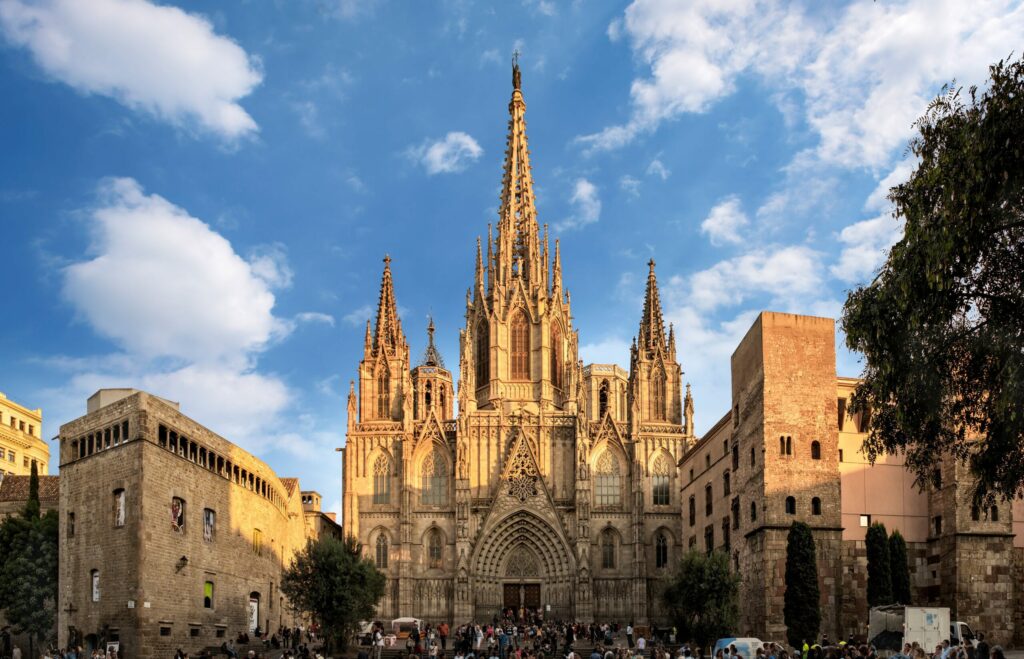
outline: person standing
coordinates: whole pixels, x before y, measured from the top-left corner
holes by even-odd
[[[450,629],[447,622],[442,622],[438,627],[438,634],[440,638],[441,647],[442,651],[447,649],[447,641]]]
[[[632,620],[626,627],[626,633],[628,648],[632,649],[634,646],[634,638],[633,636],[634,632]]]
[[[975,659],[990,659],[990,647],[983,633],[979,633],[977,636],[978,640],[975,650]]]

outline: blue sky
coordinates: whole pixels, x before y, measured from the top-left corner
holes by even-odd
[[[466,289],[471,283],[476,238],[495,220],[510,89],[510,54],[520,49],[539,214],[562,241],[563,263],[584,359],[628,364],[627,346],[638,325],[647,260],[655,257],[667,319],[675,322],[684,377],[693,384],[698,432],[708,428],[728,409],[729,355],[761,308],[836,316],[848,289],[868,280],[902,230],[889,214],[883,191],[909,174],[904,148],[914,120],[946,82],[982,83],[989,64],[1022,48],[1024,9],[1020,2],[908,0],[903,2],[637,1],[408,2],[359,0],[158,4],[140,0],[0,0],[0,221],[7,244],[0,272],[5,283],[2,391],[24,405],[44,408],[46,434],[83,412],[86,396],[103,386],[136,386],[182,402],[182,411],[322,493],[329,509],[339,506],[345,392],[361,355],[363,326],[376,300],[383,254],[392,255],[396,292],[415,357],[423,353],[427,315],[435,315],[442,354],[454,368]],[[839,372],[857,375],[857,359],[841,350]]]

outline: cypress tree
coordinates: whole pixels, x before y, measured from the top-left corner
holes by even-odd
[[[888,540],[893,602],[899,604],[911,604],[910,578],[906,544],[898,530],[894,530]]]
[[[868,572],[867,589],[867,600],[869,608],[893,603],[892,581],[888,537],[884,525],[880,523],[874,523],[869,527],[866,537],[867,568]]]
[[[24,513],[25,517],[30,519],[40,517],[41,511],[41,506],[39,496],[39,480],[38,476],[37,463],[33,460],[31,467],[29,486],[29,494]]]
[[[801,647],[805,641],[812,643],[817,639],[821,623],[820,600],[815,543],[809,526],[801,522],[793,522],[788,534],[785,579],[786,589],[784,599],[784,620],[787,627],[787,640],[792,647]]]

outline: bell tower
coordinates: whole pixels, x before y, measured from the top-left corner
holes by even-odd
[[[412,390],[409,374],[409,347],[404,336],[397,310],[390,266],[391,260],[389,256],[385,256],[376,320],[371,333],[371,322],[367,321],[364,343],[364,355],[359,367],[358,423],[363,424],[374,422],[411,422],[411,411],[407,412],[411,399],[408,395]]]
[[[557,240],[552,263],[547,227],[538,224],[525,118],[526,105],[521,87],[521,74],[517,61],[513,66],[513,85],[496,235],[488,228],[486,260],[478,238],[474,287],[467,294],[466,327],[462,334],[462,377],[467,379],[460,403],[467,405],[467,411],[503,408],[507,412],[523,409],[536,413],[542,410],[577,411],[576,386],[582,376],[578,362],[578,336],[572,327],[569,294],[562,289],[559,246]]]

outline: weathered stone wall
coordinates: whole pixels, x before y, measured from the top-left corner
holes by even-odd
[[[250,595],[258,594],[260,628],[274,631],[292,621],[279,590],[282,568],[305,543],[306,531],[298,486],[287,487],[265,464],[206,429],[155,397],[140,392],[61,427],[62,468],[61,481],[62,541],[60,551],[60,644],[66,644],[70,625],[84,635],[119,639],[128,656],[151,657],[169,656],[178,647],[194,653],[248,630]],[[71,448],[73,440],[128,420],[128,440],[79,458]],[[226,478],[214,462],[198,461],[210,451],[253,478],[242,484]],[[171,502],[176,497],[185,501],[184,527],[178,531],[172,527]],[[115,525],[114,490],[125,491],[124,526]],[[181,454],[160,443],[172,430],[189,445]],[[205,508],[215,512],[213,535],[206,538],[203,521]],[[99,599],[92,601],[92,570],[99,572]],[[205,582],[213,582],[213,601],[208,609],[204,602]],[[74,517],[75,534],[67,533],[71,513]]]
[[[1024,548],[1014,547],[1011,552],[1011,567],[1012,581],[1014,588],[1014,635],[1013,644],[1017,647],[1024,645]]]

